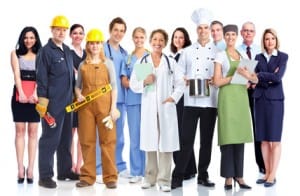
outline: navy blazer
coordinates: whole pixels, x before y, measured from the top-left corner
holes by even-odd
[[[258,98],[264,95],[267,99],[274,100],[284,100],[284,95],[282,83],[282,78],[285,72],[288,59],[288,55],[285,53],[278,51],[278,55],[276,56],[271,56],[271,57],[268,63],[267,60],[263,53],[257,54],[254,60],[258,60],[258,63],[255,69],[256,74],[257,72],[258,80],[259,80],[254,91],[253,96],[254,98]],[[277,67],[279,69],[276,71]]]

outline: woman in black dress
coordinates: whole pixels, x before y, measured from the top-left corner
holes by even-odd
[[[38,127],[40,120],[39,115],[35,109],[35,104],[37,101],[36,85],[35,64],[36,55],[41,47],[41,42],[37,30],[33,27],[25,27],[20,34],[16,47],[16,49],[11,52],[11,64],[13,72],[15,85],[14,86],[11,102],[11,106],[16,133],[15,138],[15,143],[18,171],[18,183],[23,183],[26,175],[27,183],[33,183],[33,178],[34,164],[37,146]],[[28,164],[26,170],[23,162],[25,147],[25,141],[28,141]],[[26,129],[28,138],[27,140],[25,139]]]
[[[72,42],[70,47],[72,52],[73,58],[74,69],[75,75],[74,73],[76,80],[77,78],[77,71],[80,64],[86,57],[86,53],[82,46],[82,43],[85,36],[84,27],[80,24],[73,24],[70,29],[70,37],[72,41]],[[75,138],[76,133],[77,135],[78,123],[78,116],[77,112],[73,112],[73,124],[72,131],[73,139],[72,146],[71,150],[73,163],[72,166],[72,170],[76,173],[80,174],[80,169],[82,165],[83,162],[81,148],[80,143],[77,136],[77,141]],[[75,154],[76,151],[76,156]]]

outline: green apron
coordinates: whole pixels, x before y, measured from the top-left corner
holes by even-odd
[[[252,132],[251,116],[250,112],[248,96],[247,92],[246,85],[232,84],[228,84],[220,87],[218,97],[218,145],[234,144],[238,144],[245,143],[253,141]],[[226,52],[227,56],[230,63],[230,68],[226,76],[232,76],[234,73],[240,61],[232,61],[227,51]]]

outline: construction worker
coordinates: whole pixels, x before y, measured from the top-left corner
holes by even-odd
[[[79,175],[71,171],[72,165],[72,159],[70,150],[72,141],[72,118],[71,113],[65,113],[65,106],[72,102],[73,89],[72,88],[74,79],[73,62],[71,51],[69,47],[63,43],[67,34],[67,31],[69,27],[69,21],[65,16],[59,15],[54,17],[50,26],[52,35],[48,42],[38,53],[36,61],[37,71],[36,75],[37,81],[37,86],[38,104],[36,105],[36,109],[40,115],[41,118],[50,113],[56,120],[56,127],[50,127],[43,117],[42,122],[42,133],[39,141],[39,145],[38,149],[39,153],[38,161],[39,171],[39,185],[46,188],[56,188],[56,182],[52,180],[54,173],[54,155],[56,152],[57,158],[57,176],[58,180],[79,180]]]
[[[97,134],[100,145],[102,166],[103,181],[107,188],[116,188],[116,184],[118,176],[115,160],[116,140],[116,127],[115,122],[120,115],[120,114],[117,108],[117,91],[115,70],[113,62],[108,58],[105,57],[103,46],[104,37],[102,32],[98,29],[91,29],[86,36],[86,49],[87,57],[80,65],[78,69],[78,77],[76,83],[75,91],[77,99],[80,102],[85,100],[85,96],[101,88],[103,95],[95,99],[79,109],[78,113],[79,125],[78,134],[83,156],[83,161],[84,163],[81,169],[80,181],[75,185],[78,187],[85,187],[90,186],[96,182],[96,154]],[[105,87],[110,84],[112,90],[110,91]]]

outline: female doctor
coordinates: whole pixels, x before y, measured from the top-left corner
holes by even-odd
[[[141,125],[140,146],[146,153],[146,164],[144,181],[141,188],[146,189],[152,187],[157,182],[161,191],[168,192],[171,190],[170,183],[171,176],[172,154],[175,151],[179,150],[179,146],[178,127],[176,109],[176,103],[182,96],[185,86],[182,70],[176,64],[175,60],[168,57],[162,52],[166,45],[168,40],[168,34],[162,29],[153,30],[150,36],[150,44],[152,48],[152,52],[141,59],[141,63],[147,63],[151,66],[152,72],[143,80],[138,77],[140,77],[137,68],[133,70],[130,80],[130,86],[133,91],[137,93],[142,93],[141,110]]]

